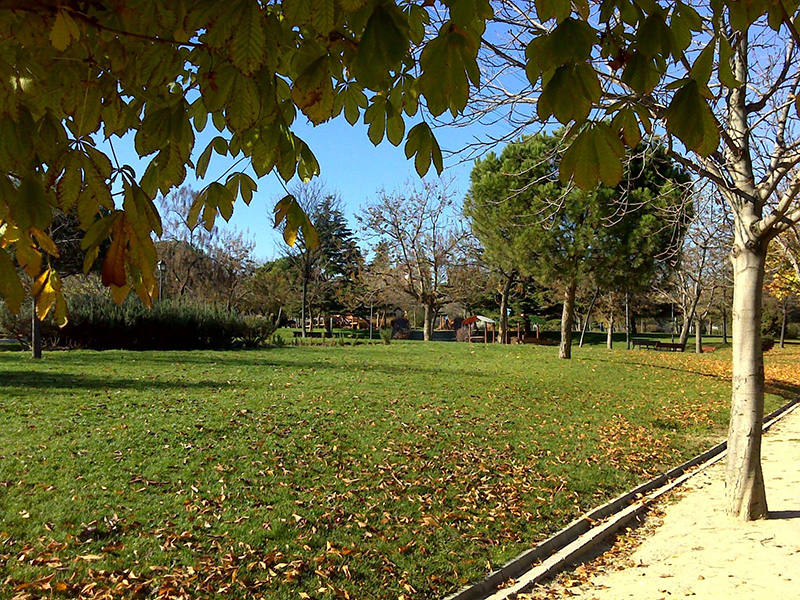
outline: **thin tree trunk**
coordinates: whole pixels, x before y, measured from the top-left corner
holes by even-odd
[[[729,514],[748,520],[767,517],[768,511],[761,461],[761,439],[764,405],[764,370],[760,331],[762,307],[762,296],[766,251],[765,247],[750,249],[738,240],[731,255],[734,270],[732,392],[726,473],[727,505]]]
[[[32,315],[31,338],[32,357],[35,359],[42,359],[42,342],[40,321],[38,318],[36,311],[36,302],[35,298],[32,298]]]
[[[306,336],[306,318],[307,296],[307,279],[304,275],[302,285],[301,313],[302,337],[305,338]]]
[[[631,320],[629,304],[629,295],[626,291],[625,298],[625,320],[626,342],[626,349],[629,350],[631,349]]]
[[[614,315],[613,310],[609,316],[607,327],[607,348],[612,350],[613,346],[613,329]]]
[[[584,339],[590,322],[592,311],[599,293],[599,288],[597,288],[593,296],[586,314],[585,318],[581,332],[579,343],[579,347],[582,347],[584,343]]]
[[[501,293],[500,311],[500,315],[498,331],[498,338],[496,341],[503,344],[507,342],[508,332],[508,304],[510,293],[514,278],[513,272],[511,275],[507,275],[503,289]]]
[[[728,327],[727,310],[723,303],[722,314],[722,326],[723,344],[728,345]]]
[[[703,353],[702,344],[703,336],[702,332],[703,328],[703,324],[701,319],[697,318],[695,322],[695,353],[699,354]]]
[[[573,279],[567,286],[565,292],[561,322],[561,336],[559,350],[559,358],[564,359],[570,359],[573,333],[574,310],[577,281]]]
[[[784,298],[782,305],[782,320],[780,338],[780,347],[781,349],[785,348],[785,335],[787,323],[787,298]]]

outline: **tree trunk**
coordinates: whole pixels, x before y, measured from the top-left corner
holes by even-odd
[[[613,329],[614,315],[613,310],[609,316],[607,327],[607,348],[612,350],[613,346]]]
[[[424,313],[423,334],[425,342],[432,340],[434,328],[434,322],[436,315],[435,307],[426,304],[424,307]]]
[[[727,310],[723,303],[722,314],[722,326],[723,344],[728,345],[728,329]]]
[[[567,286],[565,292],[561,322],[561,336],[559,350],[559,358],[564,359],[571,359],[571,350],[573,331],[574,310],[577,281],[573,279]]]
[[[500,343],[507,343],[508,331],[508,305],[511,288],[513,284],[514,276],[513,274],[506,276],[505,284],[501,293],[500,312],[498,331],[498,337],[497,341]]]
[[[679,339],[679,343],[685,345],[687,342],[690,333],[691,327],[691,318],[689,314],[684,313],[682,323]]]
[[[307,296],[307,278],[303,276],[302,287],[301,312],[301,316],[302,336],[304,339],[306,336],[306,318]]]
[[[734,273],[734,294],[732,311],[733,323],[732,392],[726,473],[727,503],[728,513],[746,520],[751,520],[768,516],[768,510],[761,461],[761,440],[764,404],[764,370],[760,331],[762,306],[762,296],[766,251],[763,243],[753,250],[738,240],[731,254]]]
[[[629,304],[629,295],[626,291],[625,300],[625,320],[626,342],[626,349],[629,350],[631,349],[631,318]]]
[[[40,322],[37,316],[36,309],[36,302],[35,298],[32,298],[32,316],[31,339],[32,357],[35,359],[42,359],[42,342]]]
[[[703,324],[701,319],[697,318],[695,322],[695,353],[699,354],[703,353],[702,345],[703,333],[702,335]]]
[[[597,288],[593,296],[586,314],[585,318],[581,332],[579,343],[579,347],[582,347],[584,343],[584,339],[590,322],[592,311],[599,293],[599,288]]]
[[[780,347],[781,349],[785,348],[785,335],[787,323],[787,298],[784,298],[782,305],[782,320],[780,338]]]

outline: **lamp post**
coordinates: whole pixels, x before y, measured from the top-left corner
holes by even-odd
[[[163,300],[163,277],[165,272],[167,268],[165,263],[162,259],[157,262],[157,269],[159,273],[159,301]]]

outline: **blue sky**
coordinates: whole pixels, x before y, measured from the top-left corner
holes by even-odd
[[[395,190],[408,181],[419,179],[412,162],[406,159],[402,145],[395,147],[385,140],[377,148],[368,140],[366,126],[361,123],[351,126],[341,116],[327,123],[314,127],[307,123],[304,116],[298,115],[294,128],[296,134],[308,143],[320,163],[322,179],[328,188],[339,192],[354,232],[358,228],[354,216],[364,204],[374,197],[379,189]],[[249,233],[249,237],[255,241],[257,259],[267,260],[280,254],[281,236],[272,227],[272,210],[275,203],[285,193],[277,175],[270,174],[258,181],[258,190],[249,206],[238,200],[229,226]],[[437,138],[443,150],[455,151],[487,132],[486,128],[475,125],[463,128],[441,127],[436,129]],[[472,162],[463,163],[456,157],[445,158],[445,176],[454,179],[454,188],[461,198],[467,190]],[[130,134],[122,139],[112,138],[114,149],[121,163],[130,164],[140,177],[151,157],[140,161],[133,148],[133,138]],[[184,185],[190,185],[198,191],[224,173],[234,163],[233,159],[213,154],[205,180],[199,181],[190,173]],[[197,137],[192,158],[197,158],[217,132],[210,124]],[[216,223],[225,228],[225,222],[220,217]],[[493,124],[492,129],[496,132],[502,125]],[[407,122],[407,128],[413,127],[414,122]],[[432,166],[428,177],[435,173]]]

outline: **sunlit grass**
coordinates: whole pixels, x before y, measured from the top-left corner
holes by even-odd
[[[394,343],[389,346],[303,347],[231,352],[50,352],[38,363],[21,353],[2,352],[0,361],[0,596],[12,596],[20,584],[73,596],[93,582],[89,595],[106,591],[117,597],[157,594],[212,597],[333,598],[434,598],[476,579],[593,506],[710,445],[724,434],[729,394],[729,348],[705,355],[577,348],[572,361],[557,361],[553,347]],[[800,352],[795,346],[768,354],[768,375],[773,374],[769,410],[800,391],[792,377]]]

